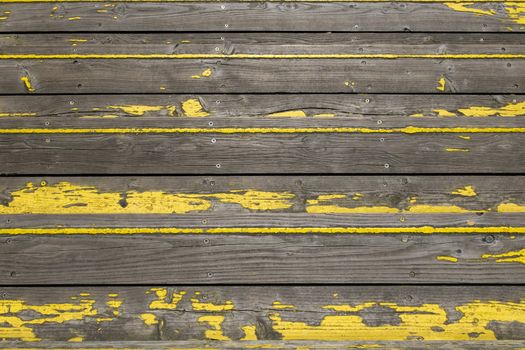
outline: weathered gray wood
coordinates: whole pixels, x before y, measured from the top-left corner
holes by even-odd
[[[362,55],[391,53],[396,54],[474,54],[509,55],[523,53],[524,36],[488,33],[371,33],[233,33],[222,32],[218,33],[105,33],[13,34],[0,36],[0,55],[19,54],[170,54],[258,54],[262,55],[275,54],[358,54]]]
[[[410,349],[425,349],[432,344],[426,341],[477,341],[483,349],[494,340],[522,340],[525,336],[525,315],[523,310],[525,290],[522,286],[445,287],[435,286],[406,287],[381,286],[259,287],[234,286],[216,287],[192,286],[128,287],[105,287],[2,288],[4,304],[12,309],[2,309],[2,317],[8,316],[7,328],[25,328],[26,340],[31,336],[46,341],[64,341],[81,337],[87,344],[86,348],[94,346],[90,341],[105,341],[97,346],[123,346],[118,341],[181,341],[182,348],[190,344],[183,341],[201,340],[201,344],[229,348],[249,347],[264,341],[268,344],[282,345],[286,348],[308,344],[300,341],[353,341],[354,346],[361,342],[361,349],[368,343],[394,350],[398,344],[390,342],[411,340],[415,343],[400,343]],[[462,342],[437,343],[432,349],[449,349],[454,345],[461,347]],[[41,342],[20,344],[15,345],[37,347]],[[243,342],[247,334],[250,341],[259,339],[258,343]],[[131,343],[130,348],[140,347],[143,343]],[[322,349],[339,344],[327,342]],[[45,306],[55,312],[45,315]],[[159,349],[168,343],[158,342]],[[77,343],[73,348],[84,345]]]
[[[0,134],[0,151],[1,173],[6,174],[221,174],[248,173],[381,173],[523,173],[525,161],[525,139],[522,133],[467,133],[468,140],[459,137],[454,133],[392,134],[372,133],[244,133],[224,134],[200,132],[196,133],[110,134],[93,133],[81,134],[55,134],[51,131],[46,134]]]
[[[278,2],[171,2],[158,3],[154,2],[143,3],[125,2],[108,4],[93,2],[49,3],[2,3],[0,10],[10,12],[0,23],[0,31],[7,32],[56,31],[254,31],[370,31],[475,32],[488,31],[497,32],[522,31],[524,26],[519,24],[519,13],[513,17],[512,10],[516,10],[514,3],[494,2],[472,4],[468,2],[457,10],[443,3],[382,2],[291,2],[283,4]]]
[[[73,343],[69,342],[41,342],[35,343],[5,342],[6,349],[87,349],[189,349],[219,349],[223,350],[230,349],[263,348],[273,348],[294,350],[299,349],[349,349],[378,348],[385,350],[419,350],[424,349],[447,350],[490,350],[494,349],[505,350],[522,350],[525,341],[515,340],[481,341],[477,340],[471,341],[394,341],[382,342],[360,341],[273,341],[230,341],[226,342],[210,341],[174,341],[168,342],[164,341],[124,341],[120,342],[116,341],[92,342]]]
[[[118,127],[195,127],[208,126],[209,120],[219,127],[248,127],[267,126],[274,127],[343,126],[368,127],[374,128],[415,126],[420,127],[498,127],[522,127],[525,114],[525,97],[521,95],[427,95],[328,94],[216,95],[181,95],[162,94],[158,95],[58,95],[46,96],[38,95],[0,96],[0,128],[43,127],[48,120],[48,127]],[[195,100],[206,117],[189,118],[184,108],[184,102]],[[291,117],[268,117],[279,113],[293,112]],[[443,111],[456,117],[440,117]],[[20,117],[34,117],[26,119],[21,122]],[[301,111],[306,118],[299,118]]]
[[[0,60],[0,74],[3,78],[0,88],[0,93],[7,94],[36,93],[180,93],[270,93],[289,92],[306,93],[310,92],[325,93],[353,93],[357,92],[394,93],[525,93],[525,77],[521,72],[525,70],[525,59],[459,59],[372,59],[160,59],[68,59]],[[211,75],[199,79],[193,78],[207,71]],[[442,91],[438,90],[442,78],[446,82]],[[31,87],[27,87],[22,79],[28,79]]]
[[[0,238],[0,283],[4,285],[45,284],[103,284],[107,285],[147,283],[215,284],[219,283],[254,284],[283,283],[291,284],[334,283],[360,284],[365,283],[437,284],[442,283],[522,283],[525,278],[525,270],[519,260],[523,255],[525,239],[522,235],[478,234],[433,234],[429,235],[409,234],[341,234],[260,234],[240,235],[232,234],[217,234],[81,235],[5,235]]]

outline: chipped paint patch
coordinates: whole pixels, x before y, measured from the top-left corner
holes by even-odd
[[[210,340],[216,340],[223,341],[232,340],[225,336],[222,331],[222,324],[224,321],[225,317],[221,315],[205,315],[207,316],[202,316],[198,318],[198,322],[208,324],[212,329],[205,329],[205,337]]]
[[[205,70],[204,71],[197,75],[193,75],[192,78],[194,79],[207,78],[211,76],[212,74],[212,70],[209,68]]]
[[[230,311],[234,310],[234,305],[232,301],[227,301],[223,304],[216,304],[208,302],[203,302],[195,298],[192,298],[191,301],[193,310],[198,311],[216,312],[219,311]]]
[[[437,84],[436,90],[441,91],[445,91],[445,88],[446,82],[444,77],[441,77],[438,81],[438,86]]]
[[[149,313],[144,313],[140,315],[140,318],[143,320],[144,324],[149,326],[158,324],[158,319],[157,321],[156,315]]]
[[[198,99],[189,99],[183,102],[182,103],[182,110],[185,116],[190,117],[204,117],[209,116],[209,114],[204,108],[201,103]]]
[[[147,294],[154,293],[158,299],[152,301],[149,306],[150,309],[172,310],[176,309],[178,304],[186,293],[184,290],[178,293],[174,292],[172,293],[171,300],[168,296],[168,290],[165,288],[152,288],[145,293]]]
[[[525,213],[525,205],[523,205],[512,203],[502,203],[497,206],[496,212],[514,213]]]
[[[123,105],[121,106],[108,106],[108,108],[114,109],[118,109],[128,114],[136,116],[143,116],[147,113],[152,112],[156,112],[160,111],[165,110],[167,111],[169,116],[176,116],[176,106],[170,105],[163,105],[165,106],[157,105],[156,106],[150,105]]]
[[[209,210],[212,206],[212,200],[217,200],[221,203],[236,204],[246,209],[257,211],[265,211],[287,209],[293,205],[294,194],[285,192],[269,192],[253,190],[232,190],[228,192],[203,194],[179,193],[168,193],[157,191],[100,192],[96,187],[76,185],[68,182],[61,182],[53,185],[43,184],[39,186],[28,182],[25,187],[19,190],[11,192],[12,200],[6,205],[0,205],[0,214],[156,214],[169,213],[182,214],[193,212]]]
[[[296,320],[291,321],[283,319],[279,314],[273,314],[269,316],[273,324],[273,330],[281,334],[284,340],[330,340],[334,341],[353,340],[397,341],[414,339],[429,340],[496,340],[496,335],[490,328],[491,322],[525,322],[525,306],[522,302],[474,301],[456,306],[455,310],[461,314],[461,318],[453,322],[449,321],[447,310],[438,304],[424,304],[413,306],[407,306],[386,302],[368,302],[356,305],[328,305],[323,308],[335,310],[338,314],[325,316],[319,324],[312,325]],[[368,309],[373,307],[390,308],[400,319],[400,325],[392,325],[368,326],[356,312]]]
[[[278,301],[274,301],[272,304],[272,309],[294,309],[295,307],[294,305],[290,304],[283,304],[282,302]]]
[[[470,185],[468,185],[463,188],[459,188],[452,192],[450,193],[453,194],[468,197],[472,197],[477,196],[477,192],[476,194],[474,187]]]
[[[268,114],[267,117],[289,117],[294,118],[299,117],[299,118],[303,117],[307,117],[306,113],[302,110],[289,110],[291,111],[275,112],[277,113]]]
[[[239,340],[252,341],[258,340],[256,333],[256,326],[244,326],[241,328],[244,333],[244,337],[243,337]]]
[[[467,148],[446,148],[445,150],[448,152],[468,152],[471,150]]]
[[[37,113],[30,112],[26,113],[22,113],[14,112],[12,113],[0,113],[0,117],[36,117],[37,115]]]

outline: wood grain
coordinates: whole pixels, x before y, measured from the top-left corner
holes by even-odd
[[[150,2],[146,3],[126,2],[109,3],[106,7],[103,3],[94,2],[30,3],[1,3],[1,10],[10,12],[4,20],[0,20],[0,32],[71,31],[165,31],[169,32],[202,31],[314,31],[338,31],[351,32],[355,31],[388,32],[498,32],[523,31],[523,25],[520,25],[519,3],[491,2],[473,4],[466,2],[457,9],[444,3],[382,2],[289,2],[284,4],[276,2]]]
[[[525,77],[518,73],[525,69],[525,59],[506,60],[502,59],[464,59],[460,60],[442,59],[374,59],[267,59],[263,60],[255,59],[136,59],[114,60],[82,59],[0,60],[0,73],[4,78],[0,88],[1,94],[44,93],[62,94],[81,93],[281,93],[310,93],[370,93],[525,93]],[[439,90],[441,78],[445,81],[443,91]],[[204,72],[209,72],[209,76],[197,79]],[[23,82],[26,78],[29,82],[29,86]]]
[[[378,286],[260,287],[236,286],[230,287],[178,286],[112,287],[3,288],[2,304],[14,307],[0,316],[8,320],[3,332],[12,328],[25,336],[25,340],[64,341],[75,339],[87,342],[89,348],[94,345],[90,341],[108,341],[108,345],[119,345],[118,341],[190,341],[201,340],[201,344],[215,345],[221,348],[249,346],[253,343],[243,341],[265,341],[269,344],[283,345],[287,348],[305,341],[354,341],[353,345],[376,344],[375,347],[392,349],[390,341],[421,341],[409,345],[408,349],[426,347],[424,341],[451,341],[436,344],[438,349],[449,349],[457,340],[470,341],[476,340],[482,347],[494,340],[515,340],[523,337],[525,318],[523,307],[524,288],[520,286],[456,287],[421,286],[417,287]],[[40,347],[40,342],[24,344],[20,347]],[[46,308],[52,312],[52,316],[45,313]],[[157,346],[162,347],[167,344],[159,342]],[[338,344],[326,342],[325,346]],[[11,340],[19,340],[15,335]]]

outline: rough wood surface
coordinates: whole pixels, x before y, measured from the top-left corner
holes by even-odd
[[[95,54],[147,54],[187,54],[216,55],[221,54],[232,55],[236,54],[271,55],[309,54],[313,55],[328,54],[343,54],[368,55],[389,53],[393,54],[436,55],[501,55],[510,57],[524,52],[522,45],[525,44],[524,36],[489,33],[314,33],[275,33],[269,32],[261,33],[214,32],[205,33],[91,33],[7,34],[0,36],[0,57],[11,55],[66,54],[70,55]]]
[[[57,31],[242,31],[353,31],[472,32],[506,32],[523,30],[522,2],[461,2],[457,3],[383,2],[251,2],[135,2],[65,2],[55,3],[51,1],[42,3],[38,2],[24,3],[0,3],[0,11],[7,12],[0,22],[0,31],[6,32]]]
[[[191,59],[70,59],[0,59],[0,74],[3,78],[0,88],[1,94],[44,93],[61,94],[84,93],[261,93],[411,93],[525,93],[525,76],[519,73],[525,70],[525,59],[433,59],[411,58],[389,59],[374,58],[366,59],[355,58],[345,59],[231,59],[225,58]]]
[[[423,287],[357,287],[328,286],[318,287],[204,287],[200,286],[124,287],[113,287],[2,288],[0,318],[3,322],[0,335],[7,340],[104,341],[154,341],[181,340],[236,341],[234,348],[242,345],[242,341],[266,340],[270,343],[277,340],[292,341],[361,341],[368,345],[372,342],[388,345],[387,341],[433,341],[473,341],[511,340],[523,338],[525,330],[524,287]],[[228,346],[228,342],[222,342],[222,346]]]
[[[51,132],[42,133],[0,134],[0,160],[3,174],[222,174],[249,173],[255,174],[270,173],[380,173],[523,173],[525,162],[525,139],[522,133],[439,133],[407,134],[401,133],[300,133],[294,132],[272,133],[166,133],[136,134],[132,131],[124,134],[86,133],[60,134]]]

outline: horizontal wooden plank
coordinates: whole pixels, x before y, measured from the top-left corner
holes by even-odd
[[[63,133],[43,129],[44,134],[30,130],[24,130],[18,134],[3,133],[0,137],[0,161],[3,165],[0,172],[5,174],[221,174],[250,173],[254,174],[271,173],[414,173],[523,173],[525,161],[525,139],[522,132],[514,133],[472,133],[467,130],[460,130],[462,134],[437,132],[420,134],[396,133],[371,133],[335,132],[327,128],[325,132],[294,130],[281,132],[271,129],[262,133],[258,130],[241,133],[236,131],[210,132],[204,128],[180,132],[177,128],[172,132],[156,131],[143,133],[130,130],[105,133],[100,130],[80,130]]]
[[[489,31],[496,32],[523,31],[522,5],[521,1],[511,2],[419,2],[405,1],[401,2],[321,1],[304,2],[294,1],[283,4],[279,2],[215,2],[187,1],[137,2],[128,1],[103,3],[91,1],[79,2],[75,1],[53,2],[20,2],[1,1],[0,8],[3,14],[0,20],[0,32],[66,31],[249,31],[371,31],[476,32]]]
[[[357,341],[284,341],[268,340],[266,341],[230,341],[226,342],[214,341],[124,341],[105,341],[101,344],[100,342],[61,342],[47,341],[29,344],[13,341],[4,343],[5,348],[9,350],[16,349],[53,349],[57,350],[64,349],[172,349],[188,350],[203,349],[251,349],[255,348],[288,349],[292,350],[303,349],[354,349],[373,348],[385,350],[420,350],[424,349],[445,350],[487,350],[491,349],[508,350],[522,350],[524,341],[513,340],[481,341],[477,340],[469,341],[397,341],[379,342]]]
[[[391,287],[345,287],[335,286],[313,287],[248,287],[244,286],[226,287],[120,287],[105,287],[59,288],[3,288],[0,315],[4,325],[0,330],[3,339],[24,341],[48,340],[77,342],[72,348],[84,345],[80,342],[99,341],[99,346],[108,341],[180,341],[203,340],[209,341],[208,345],[228,346],[233,341],[233,349],[243,345],[249,349],[252,341],[268,341],[267,344],[286,345],[285,341],[299,345],[301,341],[361,341],[360,348],[381,348],[392,349],[390,341],[420,341],[407,348],[426,348],[424,341],[453,341],[447,345],[438,342],[436,349],[448,349],[458,341],[478,341],[483,349],[484,341],[521,339],[525,336],[524,287]],[[39,343],[20,343],[21,347],[39,347]]]
[[[518,283],[523,280],[524,210],[523,177],[295,177],[245,177],[219,177],[3,178],[1,192],[4,200],[0,210],[0,231],[2,235],[0,248],[0,284],[12,284],[95,283],[200,283]]]
[[[223,54],[230,58],[242,55],[257,55],[261,57],[270,57],[274,55],[286,55],[292,57],[323,55],[332,55],[337,58],[346,55],[359,55],[365,58],[369,55],[389,54],[394,55],[442,55],[439,57],[474,57],[482,55],[489,57],[518,57],[524,54],[523,46],[525,41],[522,36],[489,33],[341,33],[253,33],[219,32],[221,33],[118,33],[80,33],[16,34],[0,36],[0,59],[14,55],[36,55],[40,57],[48,55],[99,55],[103,57],[113,55],[169,55],[173,57],[180,55],[193,55],[203,57]]]
[[[62,284],[66,282],[73,285],[94,284],[192,284],[266,284],[270,283],[301,284],[380,284],[384,283],[421,284],[459,283],[465,284],[493,283],[521,283],[525,278],[523,263],[525,237],[521,234],[440,234],[422,235],[417,233],[397,234],[316,234],[315,230],[307,234],[264,234],[264,230],[258,229],[252,234],[199,234],[71,235],[0,235],[0,285]],[[150,228],[144,232],[154,232]]]
[[[128,59],[122,60],[102,59],[12,59],[0,60],[0,73],[3,77],[0,89],[1,94],[46,93],[68,94],[75,93],[275,93],[283,92],[313,93],[353,93],[357,92],[394,93],[525,93],[525,77],[519,73],[525,70],[525,59],[460,59],[432,59],[412,58],[390,59],[373,58],[367,59],[280,59],[231,59],[225,58],[185,59]]]

